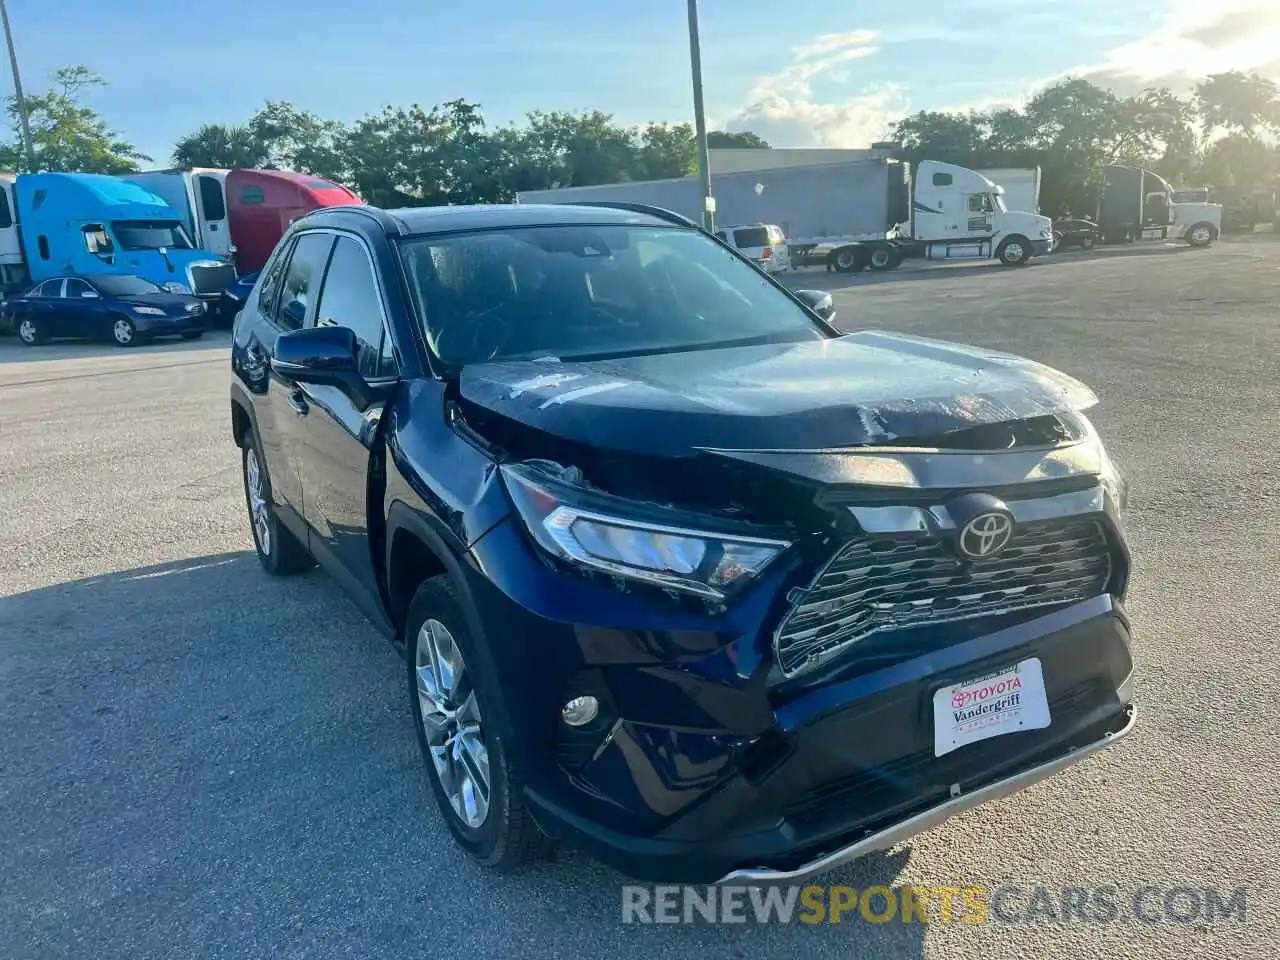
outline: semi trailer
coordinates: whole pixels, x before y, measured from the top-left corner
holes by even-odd
[[[906,256],[922,256],[932,260],[997,259],[1007,265],[1023,264],[1031,257],[1048,253],[1052,244],[1051,222],[1046,216],[1008,209],[1002,188],[975,170],[928,160],[916,168],[891,158],[874,158],[828,164],[712,174],[712,191],[717,221],[726,224],[763,224],[781,227],[791,263],[822,263],[839,272],[895,269]],[[516,196],[519,203],[628,202],[652,204],[700,221],[704,203],[697,177],[524,191]]]

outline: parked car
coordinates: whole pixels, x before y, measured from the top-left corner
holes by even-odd
[[[236,315],[242,308],[246,300],[257,281],[260,271],[254,271],[240,277],[232,284],[223,290],[214,308],[213,318],[217,326],[228,328],[232,326]]]
[[[1086,219],[1058,219],[1053,223],[1054,251],[1072,248],[1091,249],[1101,238],[1102,232],[1098,224]]]
[[[779,226],[771,224],[754,224],[739,226],[732,226],[716,231],[717,237],[737,249],[771,275],[792,269],[785,235]]]
[[[1133,727],[1131,630],[1123,606],[1130,565],[1122,523],[1125,486],[1084,412],[1097,397],[1069,375],[1009,354],[905,335],[834,329],[829,294],[791,292],[687,221],[667,211],[576,205],[493,205],[384,211],[357,206],[312,212],[291,224],[233,327],[230,410],[253,540],[261,565],[273,576],[324,566],[406,658],[406,693],[433,796],[457,843],[482,864],[508,867],[534,856],[550,838],[575,842],[634,878],[694,883],[803,877],[900,841],[958,812],[1032,784],[1125,737]]]
[[[180,336],[188,341],[200,338],[205,332],[205,302],[193,296],[169,293],[153,282],[136,276],[122,275],[56,276],[37,284],[18,297],[8,299],[0,307],[0,325],[15,331],[22,344],[34,345],[53,338],[109,339],[123,347],[133,346],[141,340],[164,336]]]

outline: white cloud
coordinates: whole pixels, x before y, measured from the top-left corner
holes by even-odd
[[[818,35],[808,43],[792,48],[790,62],[779,72],[759,78],[751,91],[749,103],[733,115],[725,125],[731,130],[751,130],[775,146],[815,146],[838,147],[863,146],[886,135],[892,122],[906,114],[905,88],[894,83],[872,87],[859,96],[837,103],[818,103],[809,82],[820,75],[839,81],[848,76],[835,67],[875,55],[879,49],[875,31],[859,30]]]
[[[1078,75],[1128,96],[1150,86],[1165,86],[1183,92],[1197,80],[1211,74],[1230,70],[1255,71],[1272,76],[1280,75],[1280,10],[1273,0],[1221,0],[1211,6],[1195,0],[1172,0],[1163,23],[1147,37],[1112,49],[1097,62],[1077,67],[1053,79]]]

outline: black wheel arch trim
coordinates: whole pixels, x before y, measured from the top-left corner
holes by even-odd
[[[233,379],[230,388],[230,396],[233,440],[238,446],[242,446],[243,430],[237,430],[237,412],[247,420],[249,428],[256,434],[258,427],[256,412],[256,406],[246,388],[240,383]]]

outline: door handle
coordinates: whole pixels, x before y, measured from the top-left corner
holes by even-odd
[[[288,401],[291,407],[294,409],[298,416],[305,416],[309,411],[309,405],[302,391],[296,388],[288,393]]]

